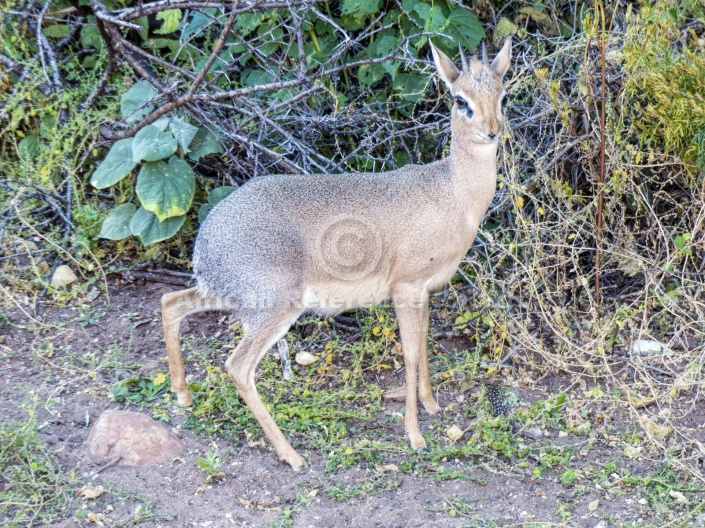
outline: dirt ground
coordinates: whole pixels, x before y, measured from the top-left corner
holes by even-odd
[[[155,360],[166,373],[166,361],[160,323],[160,296],[179,287],[147,282],[111,282],[108,292],[100,292],[82,318],[80,303],[69,301],[64,308],[50,308],[43,314],[50,328],[36,333],[19,328],[24,324],[20,312],[11,309],[2,332],[7,356],[0,371],[0,415],[5,423],[25,420],[29,402],[35,401],[40,424],[40,438],[55,452],[67,473],[72,470],[83,484],[104,486],[108,491],[93,501],[72,497],[64,518],[55,521],[54,528],[103,523],[107,526],[139,524],[146,527],[294,526],[301,527],[417,527],[555,525],[589,527],[654,525],[657,512],[642,497],[639,490],[612,492],[608,486],[593,485],[579,494],[560,483],[559,472],[545,471],[540,478],[499,473],[480,461],[448,461],[448,466],[474,464],[469,480],[439,480],[417,472],[382,475],[378,469],[359,465],[338,473],[326,473],[324,453],[303,452],[309,466],[298,474],[279,462],[268,445],[251,447],[244,438],[239,444],[203,437],[183,427],[183,413],[172,405],[170,427],[184,445],[182,456],[150,468],[102,467],[92,462],[84,444],[90,427],[104,410],[125,408],[109,398],[110,388],[118,380]],[[203,347],[211,335],[229,332],[222,314],[213,313],[190,319],[183,336],[194,348]],[[616,460],[623,449],[606,435],[596,435],[589,450],[581,450],[576,465]],[[348,484],[386,478],[393,483],[371,495],[364,493],[346,500],[334,500],[326,490],[333,484]],[[196,466],[198,457],[216,448],[223,456],[225,477],[216,483],[206,484],[204,472]],[[657,461],[621,458],[620,466],[635,475],[650,472]],[[549,387],[540,385],[530,391],[516,390],[521,399],[546,398]],[[549,431],[550,441],[580,445],[587,439]],[[405,443],[401,424],[386,424],[390,435]],[[442,406],[455,399],[457,395],[450,388],[438,394]],[[121,351],[120,361],[106,366],[107,359],[116,348]],[[421,412],[422,428],[427,435],[433,421]],[[403,374],[388,381],[401,387]],[[386,402],[386,407],[401,408],[402,403]],[[106,314],[93,321],[91,317],[102,310]],[[567,509],[571,512],[567,520],[559,514]]]

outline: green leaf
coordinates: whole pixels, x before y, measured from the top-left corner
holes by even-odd
[[[35,135],[28,135],[21,140],[18,145],[18,154],[21,160],[26,163],[30,163],[33,159],[37,151],[39,144],[39,138]]]
[[[128,138],[115,142],[104,160],[92,175],[90,182],[96,188],[101,189],[109,187],[118,182],[133,170],[136,164],[133,159],[133,155],[132,148],[133,138]]]
[[[171,33],[178,29],[182,16],[182,13],[180,9],[171,9],[163,11],[157,13],[156,19],[163,21],[162,27],[154,32],[157,34],[165,35]]]
[[[366,23],[364,15],[359,17],[354,15],[343,15],[341,18],[341,26],[345,29],[349,31],[356,31],[366,26]]]
[[[428,79],[427,77],[408,73],[400,73],[395,78],[393,85],[394,90],[402,100],[413,102],[418,102],[422,100],[424,96]]]
[[[373,64],[366,64],[359,67],[358,72],[358,79],[361,84],[366,87],[369,87],[383,78],[385,74],[385,70],[381,64],[377,63]]]
[[[132,145],[133,159],[135,163],[142,161],[157,161],[168,157],[175,153],[178,145],[176,140],[171,132],[161,132],[158,127],[149,124],[136,134]]]
[[[420,17],[420,22],[423,23],[424,32],[443,32],[449,23],[442,9],[439,5],[430,5],[423,2],[419,2],[412,8]],[[414,44],[417,50],[423,47],[426,43],[428,39],[426,36],[422,36]]]
[[[145,80],[142,80],[138,82],[124,94],[121,99],[121,114],[128,124],[132,124],[140,120],[154,109],[153,104],[146,105],[144,104],[158,94],[158,90]]]
[[[83,48],[94,48],[97,50],[101,50],[104,44],[99,31],[95,23],[95,17],[89,15],[88,19],[88,23],[82,26],[80,32],[80,41]]]
[[[143,42],[147,41],[149,37],[149,21],[147,16],[142,16],[132,21],[142,28],[138,32]]]
[[[259,52],[265,55],[270,55],[277,51],[281,44],[284,33],[283,29],[276,22],[274,23],[260,26],[258,30],[258,36],[263,37],[264,43],[259,45],[258,48]]]
[[[169,124],[171,119],[167,115],[163,115],[155,121],[151,123],[151,126],[158,128],[158,130],[162,132],[166,129]]]
[[[70,26],[65,24],[56,24],[43,28],[42,31],[47,37],[54,38],[62,38],[66,36],[69,32]]]
[[[450,12],[449,19],[449,28],[452,28],[460,39],[462,46],[473,51],[485,36],[485,32],[476,15],[464,7],[456,7]]]
[[[207,198],[208,204],[215,205],[223,199],[232,193],[236,188],[232,186],[222,186],[213,189],[209,194]]]
[[[131,203],[126,203],[113,208],[103,222],[99,238],[103,238],[111,240],[121,240],[131,235],[130,223],[137,207]]]
[[[220,144],[214,136],[205,128],[200,128],[189,146],[191,151],[188,154],[189,158],[196,161],[207,155],[217,153],[222,153],[223,150]]]
[[[56,116],[48,113],[44,113],[41,117],[40,126],[40,136],[44,139],[52,139],[56,132]]]
[[[497,24],[495,32],[497,36],[501,38],[505,38],[516,34],[519,28],[506,17],[502,17]]]
[[[207,203],[200,206],[198,212],[198,217],[199,225],[203,223],[214,206],[211,204]]]
[[[235,25],[240,31],[241,36],[245,37],[260,26],[264,20],[264,13],[255,11],[257,12],[243,13],[238,16]]]
[[[142,207],[140,207],[134,214],[130,223],[130,229],[132,234],[139,237],[144,246],[148,246],[153,244],[170,238],[177,233],[184,223],[186,216],[173,217],[160,222],[156,215]]]
[[[196,34],[206,27],[213,23],[217,19],[216,14],[217,8],[206,8],[201,11],[193,12],[193,14],[190,21],[183,26],[181,37],[182,42],[188,40],[191,36]],[[241,15],[239,16],[247,15],[246,14]]]
[[[424,3],[419,3],[413,8],[421,17],[425,21],[424,26],[424,31],[429,32],[441,32],[448,23],[442,9],[439,5],[431,5]]]
[[[378,35],[380,36],[368,48],[369,57],[378,58],[386,56],[398,47],[399,43],[396,34],[392,33]]]
[[[274,74],[268,71],[262,70],[256,70],[248,69],[243,71],[241,77],[243,84],[248,87],[252,87],[261,85],[266,84],[272,82],[274,78]]]
[[[184,215],[190,206],[195,192],[195,175],[189,164],[175,156],[171,156],[168,165],[162,161],[145,163],[140,171],[137,179],[136,192],[141,203],[144,208],[156,214],[160,221],[177,216]]]
[[[181,147],[183,153],[189,153],[190,151],[189,146],[194,138],[198,131],[198,127],[190,125],[186,119],[178,116],[169,122],[169,127],[171,131]]]
[[[228,186],[222,186],[212,190],[209,194],[207,200],[208,203],[201,205],[198,212],[198,217],[199,223],[203,223],[207,216],[216,204],[233,192],[236,187]]]
[[[346,15],[353,15],[357,18],[361,18],[366,15],[372,15],[378,13],[380,8],[380,0],[342,0],[341,14]]]

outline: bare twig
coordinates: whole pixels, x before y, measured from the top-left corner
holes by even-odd
[[[198,75],[194,79],[187,93],[189,95],[194,94],[209,71],[211,67],[221,51],[225,43],[227,37],[235,20],[237,10],[240,0],[233,0],[231,8],[231,12],[211,53]]]

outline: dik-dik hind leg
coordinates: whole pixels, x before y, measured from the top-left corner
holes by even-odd
[[[196,288],[168,293],[162,296],[162,318],[171,382],[171,390],[176,393],[179,404],[190,407],[192,400],[185,379],[182,357],[180,347],[180,322],[188,315],[200,312],[214,310],[233,309],[228,304],[219,299],[203,297],[198,293]]]
[[[392,296],[398,320],[402,343],[403,354],[405,366],[406,388],[406,402],[405,429],[409,437],[412,448],[417,449],[422,449],[426,447],[426,443],[420,431],[418,421],[417,382],[421,354],[427,354],[421,347],[424,310],[424,299],[427,303],[427,294],[424,288],[411,285],[396,287]]]
[[[255,383],[255,376],[256,368],[264,354],[279,340],[283,337],[298,317],[299,313],[290,312],[273,316],[269,316],[266,321],[244,325],[245,333],[241,342],[226,362],[226,370],[234,381],[241,396],[260,424],[265,434],[273,445],[280,460],[287,462],[296,472],[305,467],[305,461],[293,448],[277,425],[258,394]]]
[[[421,317],[419,365],[418,369],[419,377],[419,398],[424,406],[425,410],[432,415],[436,414],[441,411],[441,408],[434,398],[433,393],[433,389],[430,382],[430,372],[428,358],[428,342],[429,320],[429,301],[427,295],[423,304]]]

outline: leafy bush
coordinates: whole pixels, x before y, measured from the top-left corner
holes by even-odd
[[[99,237],[112,240],[121,240],[130,235],[137,235],[145,246],[170,238],[182,227],[195,194],[196,176],[189,164],[183,159],[187,157],[196,162],[205,155],[223,152],[221,146],[207,129],[191,125],[186,118],[176,114],[173,118],[166,116],[140,130],[134,137],[115,142],[104,160],[91,177],[91,184],[99,190],[115,185],[140,165],[135,191],[141,205],[138,210],[134,204],[128,202],[113,208],[104,221]],[[139,81],[121,98],[121,113],[128,122],[141,113],[156,94],[156,90],[145,81]],[[213,195],[224,197],[222,191]],[[211,206],[218,202],[208,199]]]
[[[155,103],[163,101],[168,91],[154,78],[137,82],[121,97],[121,116],[135,134],[114,143],[105,159],[91,177],[91,184],[98,189],[112,187],[139,167],[135,188],[137,203],[119,201],[104,221],[100,237],[117,241],[136,234],[145,246],[170,238],[181,229],[196,194],[203,188],[185,158],[197,162],[206,155],[223,153],[220,143],[229,140],[225,119],[232,128],[256,134],[259,105],[291,106],[287,103],[314,87],[313,93],[297,109],[297,113],[318,113],[319,120],[338,115],[340,107],[358,102],[382,108],[389,97],[395,102],[393,122],[410,117],[428,92],[431,78],[420,62],[426,56],[428,37],[437,34],[439,45],[452,55],[458,44],[473,50],[485,33],[474,13],[449,1],[404,0],[400,5],[383,3],[378,0],[344,0],[338,4],[324,4],[325,14],[314,7],[304,10],[250,9],[233,19],[231,13],[208,7],[186,10],[170,9],[156,13],[161,26],[152,33],[164,37],[150,38],[148,17],[136,17],[143,48],[149,48],[172,72],[180,72],[189,90],[182,96],[221,100],[224,92],[244,103],[244,108],[235,106],[207,123],[202,116],[196,116],[201,126],[194,125],[180,109],[161,114]],[[308,150],[318,172],[336,171],[347,158],[358,171],[400,166],[410,161],[404,140],[390,150],[391,155],[379,167],[368,158],[349,155],[359,149],[355,146],[348,147],[345,159],[336,161],[327,136],[310,143]],[[305,122],[294,123],[289,134],[274,126],[274,135],[259,146],[273,156],[285,152],[276,136],[306,135]],[[207,202],[199,209],[199,221],[231,188],[207,193]],[[336,144],[356,142],[352,139],[335,137]],[[246,94],[251,100],[243,101],[239,94]],[[199,78],[206,83],[199,92]],[[231,23],[234,30],[223,35]],[[299,165],[302,171],[311,163]]]
[[[626,79],[625,94],[635,102],[631,109],[641,145],[653,153],[676,154],[689,164],[694,164],[701,173],[705,173],[705,58],[696,34],[691,30],[680,31],[676,14],[672,14],[666,4],[660,3],[653,7],[645,6],[627,33],[624,49]]]

